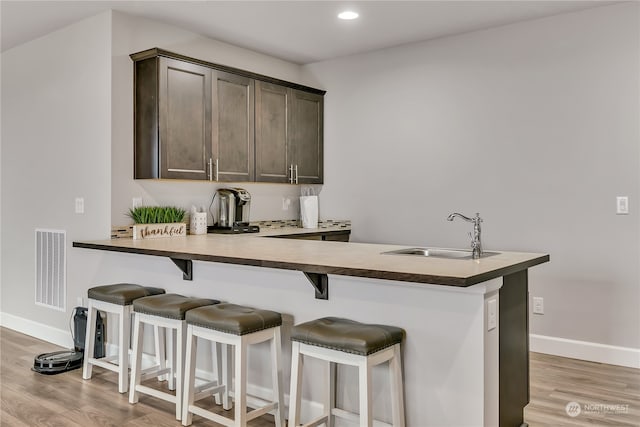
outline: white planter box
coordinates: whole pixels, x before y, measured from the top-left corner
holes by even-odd
[[[173,237],[186,236],[186,223],[159,223],[157,224],[135,224],[133,227],[133,239],[147,239]]]

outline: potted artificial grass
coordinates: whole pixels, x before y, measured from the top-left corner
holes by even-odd
[[[183,222],[185,214],[185,210],[177,207],[169,206],[141,206],[129,210],[128,216],[134,221],[133,234],[133,239],[144,239],[165,237],[186,236],[186,224]]]

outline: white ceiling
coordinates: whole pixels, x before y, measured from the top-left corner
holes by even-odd
[[[2,51],[42,36],[59,28],[109,9],[145,17],[184,28],[208,37],[253,50],[296,63],[303,64],[419,41],[609,4],[616,1],[482,1],[341,1],[111,1],[0,1]],[[337,13],[348,8],[360,12],[360,19],[353,21],[341,21],[336,18]]]

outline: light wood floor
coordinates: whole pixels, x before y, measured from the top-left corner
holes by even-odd
[[[0,427],[25,426],[124,426],[129,427],[140,426],[177,427],[182,425],[173,419],[173,405],[142,395],[139,404],[129,405],[127,396],[117,393],[117,374],[95,367],[92,381],[82,381],[80,369],[52,376],[38,374],[31,371],[34,356],[41,353],[59,350],[58,347],[4,328],[0,328]],[[640,370],[532,353],[531,358],[531,402],[525,410],[525,419],[531,427],[544,426],[640,426]],[[567,416],[565,408],[569,402],[578,402],[583,410],[574,418]],[[265,416],[250,425],[257,427],[272,427],[273,417]],[[217,425],[194,415],[194,427]]]

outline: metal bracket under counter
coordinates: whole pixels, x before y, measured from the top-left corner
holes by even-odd
[[[328,275],[320,273],[313,273],[303,272],[304,274],[312,285],[315,291],[315,299],[328,300],[329,296]]]
[[[328,284],[328,274],[303,272],[303,273],[312,285],[315,291],[315,299],[328,300],[329,287]],[[173,262],[183,273],[183,280],[193,280],[193,260],[170,257]]]
[[[174,263],[183,273],[183,280],[189,280],[189,281],[193,280],[193,265],[192,260],[188,259],[184,259],[169,257]]]

